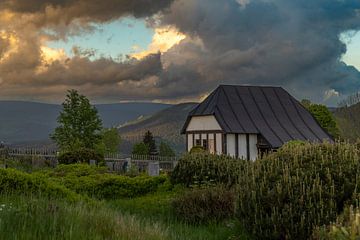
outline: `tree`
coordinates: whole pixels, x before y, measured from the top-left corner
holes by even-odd
[[[102,122],[98,115],[96,108],[91,105],[89,101],[84,95],[80,95],[76,90],[69,90],[66,96],[66,98],[62,105],[63,109],[58,118],[59,126],[55,130],[51,137],[56,143],[62,151],[68,151],[75,150],[79,148],[84,148],[95,149],[95,146],[100,142],[101,138],[100,132],[102,129]]]
[[[152,134],[150,131],[147,131],[145,134],[143,141],[144,144],[148,145],[149,149],[149,155],[155,155],[159,154],[157,152],[156,144]]]
[[[137,155],[149,155],[150,151],[149,153],[149,146],[146,144],[142,142],[138,143],[133,146],[132,154]]]
[[[97,151],[104,154],[107,153],[116,153],[118,152],[121,141],[121,139],[118,130],[115,128],[109,128],[107,129],[103,129],[101,132],[101,139],[100,143],[96,146]]]
[[[302,103],[305,108],[312,114],[321,126],[323,128],[332,136],[335,138],[339,137],[340,132],[338,128],[337,123],[333,115],[325,105],[311,103],[310,101],[308,102],[304,102],[304,100],[303,99]],[[305,103],[309,103],[307,104],[303,104]]]
[[[162,156],[172,157],[175,156],[175,152],[174,151],[170,146],[170,145],[164,142],[161,142],[159,148],[159,155]]]

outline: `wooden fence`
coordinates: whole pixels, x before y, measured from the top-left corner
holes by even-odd
[[[104,157],[106,165],[111,172],[122,172],[132,166],[136,166],[139,171],[146,171],[151,163],[158,163],[160,170],[169,171],[173,170],[177,163],[178,157],[153,156],[141,155],[126,155],[119,153],[113,153],[111,154],[106,154]],[[14,159],[28,157],[32,158],[36,158],[37,160],[42,159],[45,161],[51,162],[51,166],[57,166],[57,158],[59,154],[58,150],[56,149],[36,148],[38,149],[30,148],[6,148],[4,149],[0,149],[0,157],[9,157]]]

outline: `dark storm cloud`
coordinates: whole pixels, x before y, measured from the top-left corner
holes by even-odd
[[[144,0],[49,0],[45,1],[29,0],[6,0],[0,2],[0,11],[11,13],[8,17],[0,18],[0,29],[14,31],[19,40],[17,52],[0,62],[0,93],[4,96],[38,96],[43,99],[61,96],[67,88],[76,87],[93,98],[101,100],[150,100],[154,99],[167,100],[193,98],[206,94],[220,83],[278,85],[283,86],[299,98],[310,98],[316,101],[336,102],[338,97],[330,98],[339,91],[341,96],[360,90],[360,74],[358,70],[341,62],[341,57],[346,51],[346,45],[339,39],[342,33],[352,30],[360,30],[360,1],[356,0],[189,0],[158,1]],[[140,60],[131,59],[121,63],[108,58],[93,59],[93,50],[75,49],[77,53],[74,57],[46,63],[42,57],[41,47],[44,39],[65,39],[69,36],[92,30],[93,24],[108,22],[125,16],[150,17],[148,24],[154,27],[172,25],[188,37],[162,54],[155,54]],[[0,38],[0,54],[6,52],[9,47],[8,41]]]
[[[197,53],[196,60],[197,68],[192,63],[192,68],[202,76],[187,81],[190,89],[207,84],[209,89],[213,88],[221,82],[232,83],[278,85],[284,86],[300,97],[310,97],[318,101],[322,100],[324,91],[331,89],[338,91],[343,95],[360,89],[359,71],[340,62],[340,58],[346,51],[346,46],[339,38],[340,34],[348,30],[360,30],[360,2],[356,0],[322,0],[314,1],[294,0],[290,1],[272,0],[265,1],[253,0],[241,6],[236,0],[211,1],[201,0],[190,1],[184,0],[177,0],[171,7],[171,11],[162,17],[162,23],[175,25],[183,32],[191,36],[200,38],[206,50]],[[176,51],[185,54],[190,49],[188,45],[179,44]],[[182,56],[176,56],[169,54],[168,61],[179,61]],[[162,83],[163,86],[172,85],[170,81]]]
[[[39,15],[39,20],[43,20],[42,24],[64,22],[68,24],[75,19],[82,19],[86,21],[97,22],[103,22],[118,18],[122,16],[126,16],[143,17],[150,16],[169,6],[172,0],[91,0],[31,0],[3,0],[0,4],[0,9],[6,9],[18,13]]]

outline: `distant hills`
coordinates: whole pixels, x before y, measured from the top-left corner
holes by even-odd
[[[122,126],[119,129],[123,142],[121,150],[128,153],[131,152],[131,145],[135,142],[141,141],[144,134],[148,129],[156,136],[158,141],[162,140],[167,142],[171,144],[173,148],[180,152],[185,151],[185,137],[179,133],[184,123],[189,112],[195,107],[196,103],[183,103],[176,105],[172,106],[152,115],[141,118],[129,123]]]
[[[0,101],[0,141],[4,141],[9,144],[39,145],[49,143],[49,135],[57,125],[56,120],[61,109],[60,105],[31,102],[13,101]],[[171,105],[155,103],[120,103],[116,104],[104,104],[96,105],[105,127],[117,126],[142,116],[146,116],[170,107]]]

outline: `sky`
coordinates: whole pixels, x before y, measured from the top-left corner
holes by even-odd
[[[202,100],[220,84],[270,85],[283,87],[300,100],[305,98],[334,107],[339,101],[360,90],[360,2],[356,0],[201,0],[103,0],[100,6],[98,0],[2,0],[0,4],[0,100],[26,100],[57,103],[62,102],[68,89],[76,89],[96,103],[109,103],[129,101],[141,101],[175,103]]]

